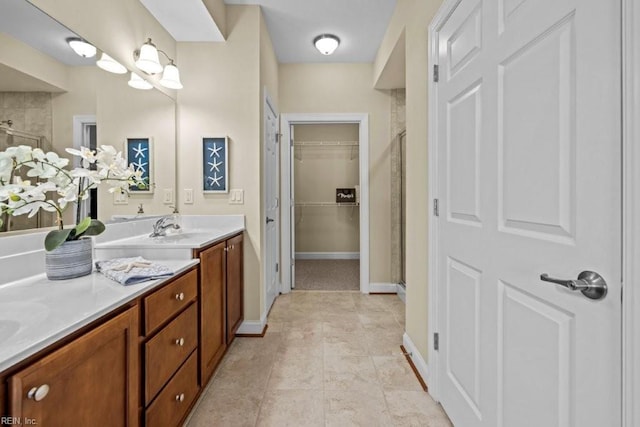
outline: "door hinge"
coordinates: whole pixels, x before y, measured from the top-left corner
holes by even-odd
[[[439,350],[439,333],[434,333],[433,342],[434,350]]]
[[[275,271],[276,273],[279,272],[279,263],[276,263],[275,266]]]
[[[439,83],[439,65],[435,64],[434,63],[433,70],[433,81],[437,83],[438,81]]]
[[[439,215],[439,199],[434,199],[433,202],[433,210],[434,216],[438,217]]]
[[[276,143],[279,143],[280,141],[281,134],[277,133],[275,135],[275,139]]]

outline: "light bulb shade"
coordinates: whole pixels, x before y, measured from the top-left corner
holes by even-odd
[[[156,74],[161,72],[163,68],[159,61],[158,51],[149,38],[149,40],[140,48],[135,64],[139,69],[148,74]]]
[[[336,49],[340,45],[340,40],[337,36],[329,34],[323,34],[318,36],[314,40],[314,44],[318,51],[324,55],[331,55]]]
[[[131,77],[129,81],[128,80],[128,85],[136,89],[147,90],[152,89],[153,85],[145,80],[135,73],[131,71]]]
[[[74,51],[78,55],[85,58],[90,58],[96,55],[97,50],[94,46],[79,38],[71,38],[67,40],[69,45]]]
[[[172,89],[182,89],[183,86],[180,80],[179,71],[177,67],[172,62],[165,66],[163,74],[161,80],[158,82],[164,87]]]
[[[117,74],[125,74],[128,70],[121,64],[105,53],[103,52],[100,59],[96,61],[96,65],[100,68],[106,71]]]

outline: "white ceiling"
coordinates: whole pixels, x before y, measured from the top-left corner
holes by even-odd
[[[141,2],[164,28],[168,31],[175,40],[187,42],[192,41],[223,41],[224,38],[204,4],[201,0],[140,0]]]
[[[224,0],[228,4],[259,4],[262,8],[265,19],[279,63],[352,62],[373,62],[395,7],[397,0]],[[339,37],[342,43],[333,55],[325,56],[319,53],[313,45],[313,39],[321,33],[330,33]]]

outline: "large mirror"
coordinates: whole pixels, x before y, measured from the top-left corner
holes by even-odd
[[[71,49],[67,41],[73,37],[82,38],[25,0],[4,0],[0,17],[0,152],[13,145],[25,145],[36,146],[68,156],[64,150],[69,147],[111,145],[124,152],[127,139],[148,140],[148,165],[151,169],[151,184],[149,191],[133,192],[127,197],[120,197],[99,189],[83,207],[84,213],[107,222],[117,217],[135,216],[140,209],[146,214],[167,214],[174,203],[176,174],[175,163],[175,101],[158,90],[141,90],[128,87],[129,74],[111,74],[94,65],[101,50],[94,58],[82,58]],[[54,215],[42,211],[31,219],[26,215],[6,217],[0,233],[54,226],[56,220]],[[65,224],[75,220],[75,209],[71,208],[65,212]]]

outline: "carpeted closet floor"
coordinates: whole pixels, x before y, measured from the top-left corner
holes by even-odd
[[[322,259],[320,260],[295,260],[295,290],[328,290],[337,291],[360,290],[360,281],[359,270],[360,264],[358,259],[352,260],[337,259],[337,260]]]

